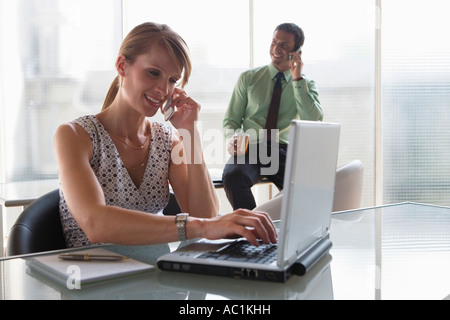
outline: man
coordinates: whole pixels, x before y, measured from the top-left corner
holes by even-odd
[[[226,194],[233,208],[241,208],[252,209],[257,205],[250,189],[254,184],[265,177],[276,185],[279,190],[283,188],[284,173],[290,123],[292,119],[298,119],[316,121],[323,119],[323,114],[318,97],[318,93],[314,81],[308,79],[302,74],[303,64],[301,57],[301,49],[304,43],[304,35],[302,29],[293,23],[285,23],[280,25],[275,29],[270,49],[271,64],[244,72],[240,77],[236,85],[223,122],[225,137],[229,139],[228,150],[232,156],[228,161],[223,171],[223,181]],[[281,88],[278,116],[268,115],[269,108],[271,104],[274,87]],[[241,140],[234,139],[232,135],[240,130],[250,135],[250,147],[241,149],[238,144]],[[278,133],[278,137],[272,133],[267,132],[271,118],[275,124],[274,131]]]

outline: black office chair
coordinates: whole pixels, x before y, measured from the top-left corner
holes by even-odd
[[[66,248],[66,246],[59,214],[59,188],[42,196],[34,201],[21,213],[12,227],[8,237],[6,255],[11,256]]]
[[[174,194],[171,191],[168,205],[164,208],[163,213],[165,215],[175,215],[182,212],[178,204]]]

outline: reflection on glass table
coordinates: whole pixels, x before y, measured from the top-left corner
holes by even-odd
[[[334,247],[331,251],[334,260],[331,265],[334,293],[334,299],[445,299],[450,293],[450,208],[412,203],[404,203],[370,209],[360,210],[333,215],[331,235]]]
[[[162,271],[157,268],[143,274],[109,281],[93,287],[79,290],[72,290],[57,284],[30,269],[27,265],[27,261],[31,257],[13,257],[0,261],[1,273],[1,299],[8,299],[254,299],[258,300],[271,299],[418,299],[446,299],[450,293],[450,214],[450,208],[412,203],[399,204],[337,213],[332,216],[331,230],[332,250],[308,273],[303,277],[294,276],[285,283],[271,283],[259,281],[226,278],[204,275],[196,275]],[[108,246],[109,250],[155,265],[156,257],[177,247],[178,243],[167,245],[134,247],[120,246]]]
[[[304,299],[333,299],[330,267],[331,255],[326,255],[306,276],[294,278],[286,284],[197,275],[167,272],[156,269],[136,275],[111,280],[79,290],[73,289],[54,281],[26,265],[30,258],[18,258],[2,261],[2,270],[5,274],[3,286],[3,299],[164,299],[178,300],[191,299],[274,299],[281,300]],[[144,261],[151,263],[155,262],[156,255],[152,257],[153,252],[157,252],[159,256],[164,250],[164,246],[144,246],[130,248],[134,252],[130,255],[136,259],[139,257]],[[117,246],[109,247],[108,248],[118,253],[129,252],[130,247]]]

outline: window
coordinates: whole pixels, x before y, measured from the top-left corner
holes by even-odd
[[[52,147],[52,137],[57,126],[80,115],[96,113],[100,110],[106,92],[115,75],[114,63],[123,35],[139,23],[150,21],[168,24],[184,38],[190,47],[194,69],[186,90],[202,105],[200,128],[204,144],[205,158],[210,168],[222,168],[228,157],[221,132],[222,120],[235,84],[242,71],[270,63],[269,48],[273,31],[279,23],[295,22],[304,29],[306,39],[302,55],[305,64],[304,73],[317,83],[326,121],[337,122],[342,125],[339,164],[359,158],[365,165],[363,207],[375,204],[376,183],[383,191],[383,204],[407,200],[449,205],[450,144],[447,124],[450,98],[450,46],[445,33],[450,27],[445,15],[447,7],[446,0],[430,0],[425,7],[419,0],[338,0],[278,0],[276,6],[287,10],[274,10],[274,3],[267,0],[232,0],[221,3],[205,0],[182,1],[118,0],[75,1],[55,0],[0,0],[0,182],[57,178],[56,167]],[[376,94],[375,71],[381,60],[382,84],[381,109],[375,106]],[[376,56],[376,15],[381,11],[381,58]],[[382,136],[382,161],[376,164],[375,140]],[[375,181],[375,172],[378,167],[383,169],[383,181]],[[377,127],[375,115],[381,110],[382,124]],[[402,23],[397,23],[401,11]]]
[[[223,169],[225,163],[229,156],[223,141],[222,124],[223,116],[227,108],[235,84],[241,72],[249,68],[250,60],[249,11],[248,1],[232,0],[224,2],[216,2],[205,0],[186,1],[182,0],[164,1],[159,2],[143,0],[134,0],[126,1],[125,12],[126,21],[125,28],[127,33],[136,25],[148,21],[167,24],[186,41],[190,49],[193,68],[189,83],[185,89],[202,107],[199,120],[199,129],[203,139],[204,156],[209,168]],[[162,115],[158,117],[162,120]]]
[[[450,21],[447,16],[448,2],[444,0],[430,0],[425,4],[421,1],[392,0],[383,2],[382,11],[382,45],[383,135],[384,203],[412,201],[444,205],[450,205],[450,127],[448,121],[450,117],[450,42],[445,40],[450,29]],[[397,23],[401,12],[401,23]]]
[[[340,148],[338,166],[357,158],[364,163],[364,183],[362,204],[374,205],[375,159],[375,56],[375,6],[373,0],[335,0],[305,1],[278,0],[276,6],[290,10],[273,10],[273,2],[266,0],[254,1],[255,65],[268,64],[269,60],[269,45],[272,38],[273,31],[278,24],[285,22],[293,22],[301,26],[305,34],[305,43],[302,50],[302,58],[304,62],[304,74],[316,82],[319,92],[319,97],[324,113],[324,121],[341,123]]]
[[[282,22],[295,22],[304,29],[306,38],[303,54],[306,74],[317,83],[326,121],[338,122],[342,124],[340,164],[358,158],[364,162],[365,168],[364,203],[374,203],[374,62],[375,31],[374,22],[375,7],[372,0],[318,1],[302,1],[282,0],[277,2],[277,7],[288,8],[290,10],[273,10],[273,3],[266,0],[250,1],[234,0],[220,4],[205,0],[185,1],[179,0],[159,3],[135,0],[127,2],[125,14],[127,30],[144,21],[150,20],[167,23],[184,38],[190,47],[193,58],[194,71],[187,89],[191,95],[202,104],[201,123],[204,141],[205,157],[210,167],[223,168],[228,156],[224,146],[219,156],[209,150],[220,150],[215,143],[220,142],[221,136],[212,138],[208,135],[222,126],[223,115],[228,105],[232,90],[240,73],[245,70],[270,63],[269,49],[275,27]],[[201,21],[197,23],[186,23],[186,19]]]
[[[52,137],[57,126],[61,123],[69,121],[82,114],[96,112],[100,110],[106,92],[115,74],[111,67],[122,39],[121,16],[121,0],[99,0],[93,1],[85,0],[75,1],[55,0],[22,0],[14,1],[0,0],[0,40],[1,70],[0,74],[1,150],[1,182],[56,178],[56,169],[52,146]]]

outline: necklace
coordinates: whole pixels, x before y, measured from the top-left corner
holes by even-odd
[[[146,149],[144,158],[141,164],[137,166],[133,167],[125,165],[125,164],[122,157],[122,162],[124,167],[129,170],[135,170],[140,169],[144,167],[148,161],[150,149],[150,143]],[[144,144],[143,147],[145,144],[144,142]]]
[[[111,132],[110,133],[111,135],[123,142],[128,146],[135,149],[143,149],[147,142],[149,137],[149,135],[147,132],[146,137],[146,138],[144,142],[141,146],[138,146],[132,143],[127,139],[122,138],[118,136]],[[149,125],[147,122],[147,127],[148,129]]]
[[[143,168],[148,160],[149,154],[149,152],[147,151],[143,161],[140,165],[136,167],[132,167],[126,166],[124,162],[123,161],[122,159],[123,166],[127,169],[131,170],[135,170]]]
[[[146,138],[144,142],[141,146],[138,146],[132,143],[127,139],[125,139],[114,134],[110,132],[110,135],[123,142],[128,146],[132,148],[141,150],[144,149],[145,145],[146,145],[150,135],[150,125],[147,121],[147,131]],[[126,166],[122,158],[122,163],[125,168],[131,170],[135,170],[140,169],[144,167],[148,161],[149,155],[150,144],[149,144],[145,153],[145,155],[142,163],[136,167]]]

